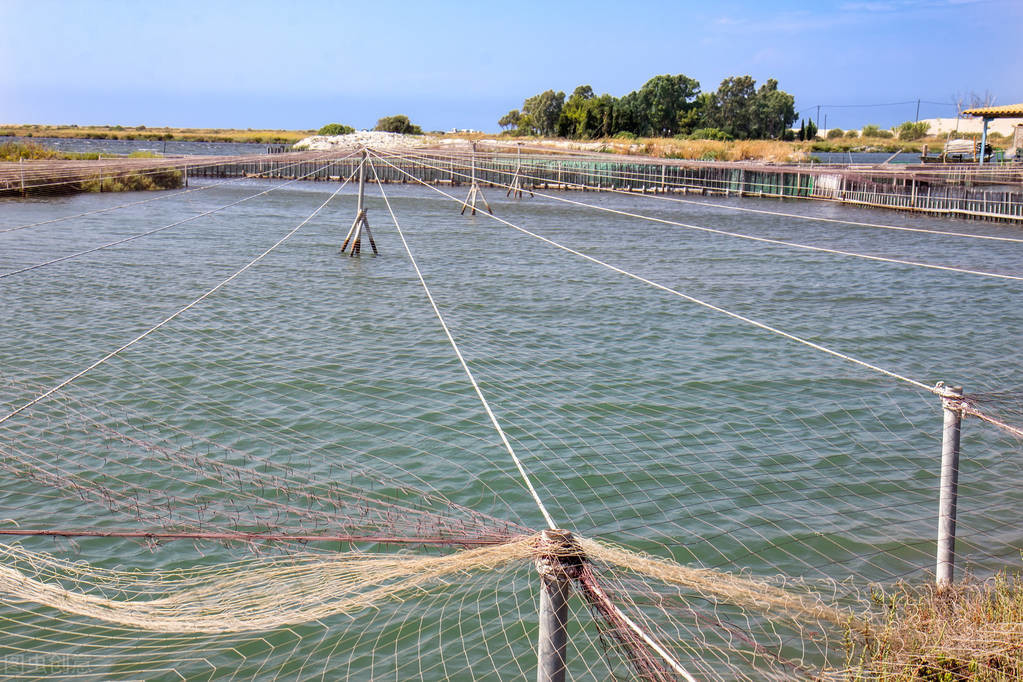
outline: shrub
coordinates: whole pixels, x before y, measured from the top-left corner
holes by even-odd
[[[900,140],[911,141],[920,139],[926,136],[930,126],[927,122],[913,122],[907,121],[898,126],[898,136]]]
[[[863,127],[861,133],[861,137],[872,137],[876,138],[889,139],[895,137],[891,131],[881,129],[876,125],[871,124]]]
[[[638,136],[634,133],[627,131],[621,131],[613,136],[614,139],[631,140],[635,140]]]
[[[849,130],[845,132],[845,137],[850,138],[856,138],[860,136],[860,135],[859,131],[855,130]]]
[[[834,139],[844,137],[845,133],[842,129],[838,128],[833,128],[828,131],[827,135],[827,139]]]
[[[412,124],[407,116],[403,115],[393,115],[395,116],[384,117],[378,120],[374,130],[394,133],[414,135],[423,135],[422,129],[417,125]]]
[[[727,141],[733,140],[735,138],[725,132],[717,128],[700,128],[695,130],[689,135],[689,139],[701,139]]]
[[[337,123],[330,123],[320,128],[317,132],[318,135],[330,136],[339,135],[344,135],[354,133],[355,129],[353,127]]]

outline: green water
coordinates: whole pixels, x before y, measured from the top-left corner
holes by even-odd
[[[440,309],[552,516],[563,527],[692,564],[760,575],[857,581],[926,580],[932,567],[942,411],[936,397],[659,291],[486,219],[459,216],[456,205],[427,189],[388,185],[387,193]],[[316,518],[297,513],[266,520],[258,498],[279,495],[213,470],[187,472],[162,450],[200,454],[245,469],[270,461],[296,489],[344,481],[370,497],[455,518],[469,518],[443,500],[493,518],[466,521],[467,534],[486,528],[542,528],[542,519],[463,374],[376,195],[367,204],[381,256],[350,259],[336,253],[355,210],[348,187],[336,201],[266,259],[195,307],[48,401],[4,423],[5,482],[0,488],[5,523],[40,528],[170,527],[195,520],[201,503],[208,524],[323,533],[361,511],[320,499]],[[1022,283],[827,255],[691,231],[537,199],[514,201],[485,188],[497,214],[511,222],[666,286],[929,384],[941,379],[972,391],[1011,393],[1022,385],[1018,349],[1023,333]],[[27,647],[56,657],[57,676],[174,678],[171,667],[188,677],[512,678],[533,675],[528,656],[535,620],[529,568],[470,578],[413,608],[388,606],[364,620],[345,618],[270,633],[215,638],[138,635],[101,627],[79,631],[44,610],[8,604],[1,642],[7,662]],[[169,231],[0,280],[0,403],[12,409],[135,337],[239,269],[311,213],[335,187],[303,182]],[[647,198],[567,193],[580,201],[711,227],[862,253],[1021,275],[1023,245],[806,221]],[[964,426],[957,567],[983,575],[1018,563],[1023,534],[1017,522],[1023,496],[1018,444],[973,419]],[[0,274],[154,228],[239,199],[271,185],[248,180],[72,221],[0,233]],[[165,568],[228,560],[247,549],[181,541],[150,549],[135,541],[27,539],[24,546],[109,567]],[[1019,228],[815,204],[746,200],[738,205],[824,217],[1018,237]],[[124,203],[130,195],[84,195],[60,199],[0,202],[0,229]],[[56,493],[17,467],[28,456],[39,466],[116,490],[157,511],[145,519],[67,487]],[[115,648],[116,656],[96,656],[95,640]],[[578,674],[607,675],[593,662]],[[1012,408],[1011,394],[993,406]]]

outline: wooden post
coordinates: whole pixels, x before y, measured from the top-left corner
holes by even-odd
[[[938,383],[944,415],[941,465],[939,489],[939,503],[936,572],[936,581],[939,592],[943,591],[951,585],[953,578],[955,547],[955,536],[960,446],[961,425],[963,413],[963,387],[947,387],[942,383]]]
[[[186,189],[188,186],[188,166],[189,165],[185,164],[182,171],[183,179],[183,185]]]
[[[572,556],[576,543],[570,532],[563,530],[543,530],[542,535],[543,542],[551,548],[551,554],[540,554],[535,563],[541,582],[540,597],[537,682],[564,682],[566,678],[567,664],[566,656],[567,644],[568,599],[570,594],[572,577],[569,572],[579,561],[578,555]]]
[[[19,162],[21,185],[21,194],[23,198],[25,195],[25,184],[24,167],[23,163],[24,159],[23,157],[19,157]]]
[[[508,190],[505,196],[511,196],[514,192],[515,198],[521,198],[523,192],[520,174],[521,170],[521,143],[517,143],[517,152],[516,169]],[[530,197],[534,197],[533,191],[529,191]]]
[[[476,203],[477,197],[482,200],[488,211],[492,214],[494,213],[485,198],[477,183],[476,174],[476,154],[477,144],[474,140],[472,144],[471,169],[471,186],[467,198],[464,203],[460,214],[464,214],[467,207],[471,208],[471,215],[476,215]]]
[[[344,254],[351,244],[349,256],[353,257],[361,255],[361,237],[364,230],[375,256],[379,254],[372,236],[364,204],[365,180],[365,166],[367,159],[367,153],[364,149],[359,164],[359,187],[357,203],[357,215],[339,251]]]

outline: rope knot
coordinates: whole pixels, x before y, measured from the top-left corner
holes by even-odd
[[[535,549],[536,553],[534,561],[537,571],[542,578],[549,580],[559,580],[574,579],[579,576],[584,558],[582,547],[570,531],[559,529],[543,530],[538,537]]]
[[[942,381],[938,381],[934,387],[934,391],[941,399],[943,409],[957,413],[964,418],[969,413],[971,405],[970,401],[964,397],[962,386],[948,386]]]

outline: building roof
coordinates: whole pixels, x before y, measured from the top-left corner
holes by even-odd
[[[985,118],[1000,118],[1023,117],[1023,103],[1017,104],[974,108],[963,111],[964,114],[976,116],[981,116]]]

